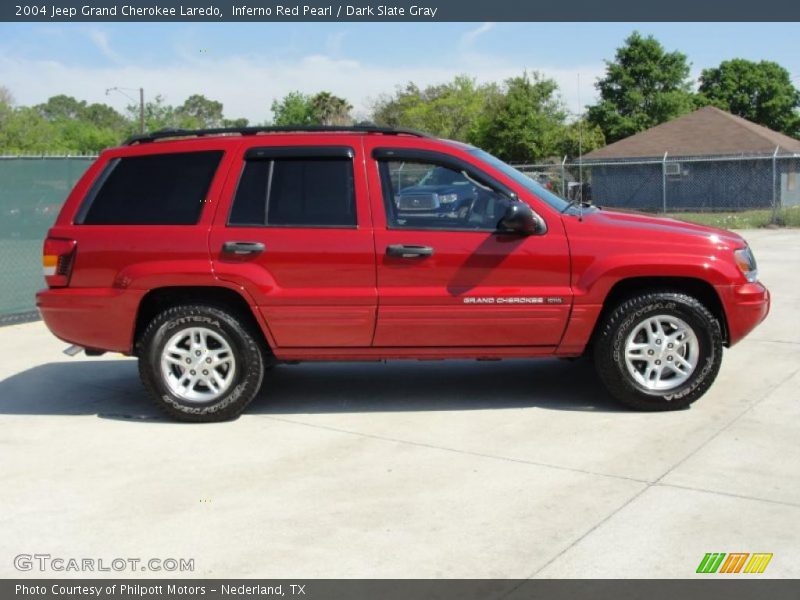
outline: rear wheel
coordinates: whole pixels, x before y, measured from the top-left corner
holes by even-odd
[[[594,359],[599,376],[611,394],[622,403],[638,410],[663,411],[685,408],[704,394],[713,382],[720,368],[722,355],[722,335],[719,322],[701,302],[686,294],[670,292],[655,292],[640,295],[623,302],[607,315],[601,323],[594,345]]]
[[[174,418],[185,421],[206,422],[227,420],[241,413],[258,392],[263,378],[265,362],[258,335],[234,315],[216,307],[200,305],[186,305],[171,308],[157,315],[144,332],[138,345],[140,375],[145,387],[159,406]]]

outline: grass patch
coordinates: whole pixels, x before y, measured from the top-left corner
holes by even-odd
[[[773,214],[771,209],[740,211],[742,212],[718,212],[696,213],[691,212],[671,213],[666,216],[680,220],[725,229],[753,229],[771,226],[788,227],[800,227],[800,206],[783,208],[779,210],[773,223]]]

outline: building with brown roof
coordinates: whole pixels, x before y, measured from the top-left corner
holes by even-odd
[[[714,107],[705,107],[589,153],[583,157],[583,163],[591,169],[592,198],[598,204],[656,209],[663,208],[666,199],[667,210],[708,209],[730,209],[772,206],[775,201],[785,205],[800,204],[800,141]]]

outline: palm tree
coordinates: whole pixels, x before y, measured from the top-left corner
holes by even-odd
[[[316,94],[311,101],[313,111],[321,125],[352,125],[353,119],[350,113],[353,107],[344,99],[336,96],[327,91],[323,91]]]

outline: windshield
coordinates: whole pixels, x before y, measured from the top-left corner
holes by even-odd
[[[564,211],[570,203],[518,170],[497,158],[486,152],[477,148],[470,148],[469,152],[503,173],[558,211]]]

